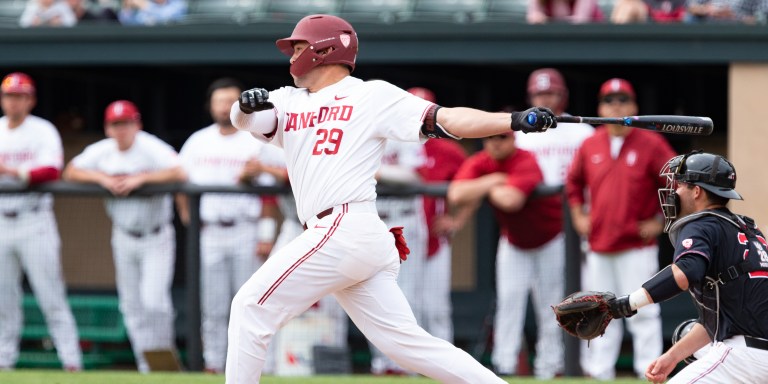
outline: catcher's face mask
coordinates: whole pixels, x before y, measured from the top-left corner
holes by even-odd
[[[681,175],[683,165],[688,155],[679,155],[669,160],[662,168],[659,175],[666,178],[666,187],[658,189],[660,204],[665,218],[664,233],[668,232],[672,224],[677,218],[678,211],[680,210],[680,202],[679,197],[676,193],[677,183]]]

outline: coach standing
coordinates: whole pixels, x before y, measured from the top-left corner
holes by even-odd
[[[640,285],[658,271],[658,247],[656,239],[663,229],[663,218],[657,202],[657,192],[664,184],[658,173],[665,161],[675,155],[667,141],[658,133],[617,125],[605,125],[597,128],[594,135],[586,139],[575,156],[567,178],[566,189],[574,227],[579,234],[588,238],[590,249],[588,253],[583,288],[587,290],[619,292],[629,291]],[[634,369],[639,377],[644,378],[645,369],[662,350],[660,307],[654,304],[638,315],[627,319],[628,330],[633,334]],[[614,321],[607,329],[603,337],[593,340],[582,358],[582,367],[587,374],[596,379],[611,380],[615,377],[615,364],[619,354],[623,336],[622,322]],[[600,117],[619,117],[636,115],[638,111],[634,89],[627,80],[615,78],[607,81],[600,87],[598,112]]]
[[[25,272],[45,318],[60,360],[65,370],[78,371],[82,369],[81,355],[75,322],[67,301],[60,260],[60,239],[52,209],[53,199],[49,193],[0,194],[0,284],[0,370],[13,368],[19,356],[19,338],[23,323],[21,307],[21,272]],[[0,183],[19,182],[33,185],[58,179],[63,161],[63,150],[59,134],[51,123],[30,113],[36,102],[34,82],[27,74],[16,72],[5,76],[0,87],[0,100],[4,116],[0,118]]]

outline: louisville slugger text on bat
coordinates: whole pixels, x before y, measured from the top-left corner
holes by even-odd
[[[713,130],[713,121],[708,117],[669,115],[646,115],[644,116],[631,116],[614,118],[594,117],[568,116],[556,116],[557,121],[563,123],[611,124],[615,124],[640,128],[665,133],[681,134],[703,136],[711,134]]]

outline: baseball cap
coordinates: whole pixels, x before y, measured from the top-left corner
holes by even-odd
[[[527,91],[529,95],[533,95],[545,92],[563,92],[567,91],[564,78],[560,72],[553,68],[542,68],[532,72],[528,78]]]
[[[430,90],[426,88],[420,87],[412,87],[407,90],[407,92],[426,100],[431,102],[434,103],[436,102],[436,97],[434,93]]]
[[[117,100],[108,105],[105,111],[105,123],[107,124],[119,121],[140,121],[141,117],[137,107],[132,102],[125,100]]]
[[[35,86],[33,80],[27,74],[19,72],[13,72],[4,77],[0,86],[0,92],[5,93],[17,93],[33,95],[35,94]]]
[[[622,93],[628,95],[634,99],[635,97],[635,92],[631,84],[627,80],[619,78],[613,78],[608,80],[601,85],[598,97],[601,98],[607,95],[612,94]]]

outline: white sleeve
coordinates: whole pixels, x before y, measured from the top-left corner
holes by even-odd
[[[375,83],[377,99],[384,108],[379,108],[380,112],[376,127],[378,134],[382,137],[401,141],[418,142],[422,140],[420,133],[422,125],[428,109],[434,104],[384,81],[376,80],[371,83]]]
[[[241,111],[239,107],[239,102],[235,102],[231,108],[230,115],[230,119],[234,127],[240,130],[249,132],[255,137],[264,142],[270,142],[277,127],[276,109],[272,109],[246,114]]]
[[[102,151],[100,150],[102,142],[98,142],[88,146],[79,154],[72,159],[71,162],[72,165],[77,168],[91,170],[97,170],[98,161],[101,155]]]

